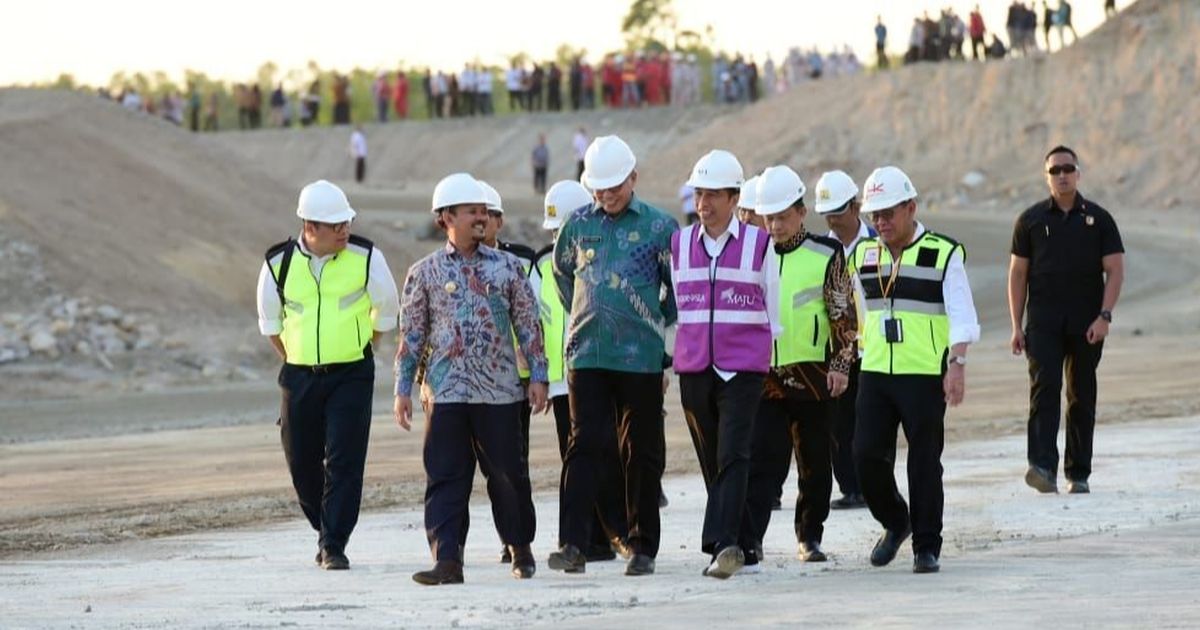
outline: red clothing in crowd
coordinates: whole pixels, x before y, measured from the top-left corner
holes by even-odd
[[[603,72],[603,81],[605,85],[609,86],[609,99],[608,106],[615,108],[620,106],[622,86],[622,75],[621,71],[613,60],[609,59],[605,64]]]
[[[659,63],[655,60],[641,60],[638,65],[639,67],[638,71],[639,79],[645,87],[645,93],[643,96],[646,103],[650,105],[659,105],[662,101],[662,81],[659,70]]]
[[[396,81],[393,90],[393,101],[394,109],[398,117],[402,119],[407,118],[408,108],[408,80],[405,72],[398,72]]]
[[[979,12],[971,12],[969,20],[969,36],[974,39],[981,39],[984,35],[985,31],[984,22],[982,16]]]

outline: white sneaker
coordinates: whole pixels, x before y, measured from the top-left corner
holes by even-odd
[[[743,568],[745,560],[743,551],[737,545],[731,545],[721,550],[714,558],[708,567],[704,570],[703,575],[720,579],[727,579]]]

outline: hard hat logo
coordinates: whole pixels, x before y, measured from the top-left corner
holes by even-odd
[[[551,186],[544,199],[544,220],[542,225],[544,229],[554,230],[560,228],[574,210],[589,206],[593,201],[592,195],[578,182],[571,180],[562,180]]]
[[[828,200],[832,197],[830,190],[826,189],[819,189],[817,192],[817,196],[819,200]]]
[[[870,186],[867,191],[867,196],[872,197],[884,193],[884,187],[882,183],[875,183]]]
[[[695,188],[713,190],[739,188],[743,185],[744,172],[740,163],[732,153],[720,149],[711,151],[700,159],[694,166],[687,185]]]

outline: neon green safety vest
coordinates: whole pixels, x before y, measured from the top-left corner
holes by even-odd
[[[824,283],[829,262],[836,252],[833,248],[808,237],[795,250],[779,256],[780,287],[779,318],[784,331],[774,342],[772,366],[777,367],[802,362],[822,362],[826,361],[830,335],[830,323],[824,296]]]
[[[884,293],[892,273],[892,257],[887,247],[877,238],[861,240],[851,257],[851,266],[861,279],[866,309],[862,338],[863,354],[862,371],[891,374],[940,375],[944,372],[946,354],[949,344],[949,319],[946,312],[943,294],[943,284],[946,268],[952,253],[963,246],[949,237],[927,231],[903,250],[896,278],[885,298]],[[889,343],[884,332],[884,320],[889,317],[900,321],[902,337],[900,341]]]
[[[373,329],[370,313],[372,306],[367,290],[369,259],[374,245],[367,239],[352,234],[346,248],[325,262],[318,282],[309,268],[309,257],[302,252],[295,241],[290,240],[273,247],[267,254],[267,260],[277,283],[283,307],[283,326],[281,340],[286,351],[288,363],[298,365],[319,365],[357,361],[364,357],[364,349],[372,339]]]
[[[564,379],[566,311],[561,302],[552,274],[552,255],[547,255],[538,263],[537,270],[541,278],[539,301],[541,306],[540,311],[548,369],[548,379],[551,383]]]

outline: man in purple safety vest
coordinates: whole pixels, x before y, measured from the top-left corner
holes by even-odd
[[[733,575],[747,562],[743,548],[754,549],[740,532],[749,475],[753,423],[769,365],[772,340],[778,326],[771,320],[778,309],[778,272],[770,268],[775,258],[766,255],[771,240],[765,231],[734,219],[744,172],[735,155],[716,149],[697,161],[687,185],[694,186],[699,225],[690,225],[672,236],[672,278],[679,314],[675,346],[674,368],[679,375],[682,404],[706,485],[708,495],[700,548],[712,558],[702,574],[723,580]]]

